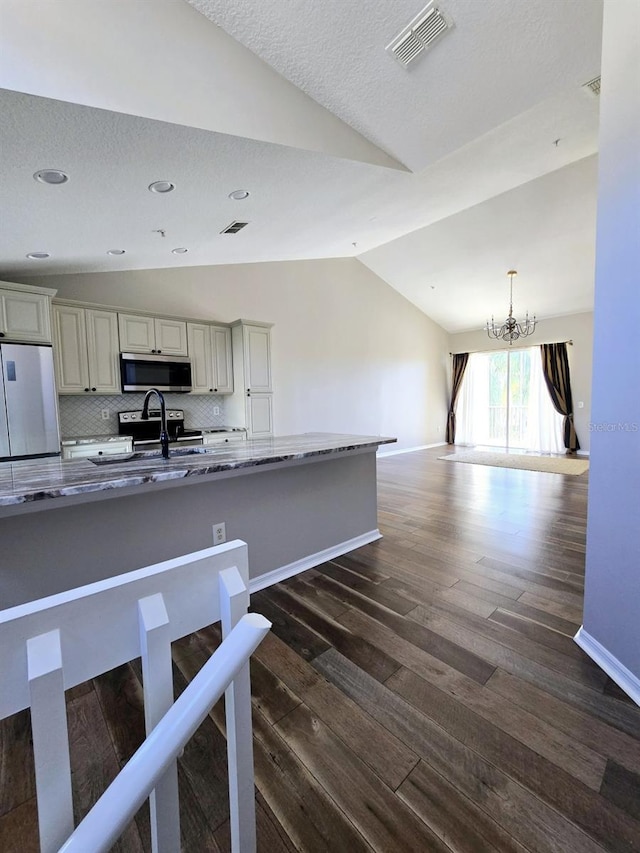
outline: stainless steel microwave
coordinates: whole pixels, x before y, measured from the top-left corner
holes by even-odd
[[[123,392],[145,392],[152,388],[165,392],[174,392],[183,393],[192,391],[192,381],[191,362],[188,357],[167,355],[136,353],[121,353],[120,361],[122,388]]]

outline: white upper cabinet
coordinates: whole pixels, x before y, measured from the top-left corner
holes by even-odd
[[[155,330],[155,340],[156,352],[164,354],[169,354],[186,356],[188,351],[187,346],[186,321],[172,320],[156,318],[154,322]]]
[[[192,365],[192,375],[193,393],[206,393],[229,394],[233,392],[233,382],[231,344],[231,328],[205,324],[187,323],[188,352]]]
[[[54,340],[54,360],[58,393],[67,394],[86,393],[90,391],[88,367],[85,309],[73,306],[54,305],[53,310]]]
[[[33,288],[23,285],[0,282],[0,340],[39,343],[52,343],[50,315],[51,309],[51,297],[57,291],[41,288]]]
[[[155,352],[155,323],[153,317],[140,316],[136,315],[118,314],[119,336],[122,352],[142,352],[146,353]]]
[[[121,394],[121,389],[119,354],[119,343],[117,317],[115,312],[93,309],[86,309],[86,324],[89,376],[92,391],[99,393],[108,393]]]
[[[262,326],[243,323],[240,327],[242,334],[244,357],[244,373],[246,390],[258,393],[272,392],[271,363],[270,328]]]
[[[53,309],[54,331],[54,357],[59,394],[121,394],[119,370],[119,352],[117,314],[109,311],[66,305],[55,305]]]
[[[214,392],[221,394],[231,394],[234,389],[232,357],[231,329],[229,327],[211,326],[213,364]]]
[[[188,354],[191,361],[192,371],[192,393],[200,394],[207,393],[213,393],[213,370],[211,336],[211,330],[209,325],[205,324],[187,323]]]
[[[118,314],[120,345],[121,351],[126,352],[157,353],[187,356],[187,325],[185,321],[166,319],[140,315]]]

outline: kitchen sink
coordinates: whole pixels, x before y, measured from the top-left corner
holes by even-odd
[[[147,461],[152,462],[163,458],[161,451],[140,451],[124,454],[115,454],[91,457],[87,457],[88,461],[96,465],[120,464],[138,461]],[[169,459],[180,458],[186,456],[204,454],[211,451],[207,448],[200,446],[196,447],[173,449],[171,450]]]

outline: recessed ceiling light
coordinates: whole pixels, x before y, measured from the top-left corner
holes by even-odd
[[[151,192],[157,193],[161,193],[161,194],[170,192],[175,189],[175,185],[171,182],[167,181],[157,181],[150,184],[148,188]]]
[[[180,247],[170,250],[174,254],[183,254],[188,252],[188,249],[184,247]]]
[[[116,256],[119,255],[124,255],[126,250],[122,249],[109,249],[111,250],[107,250],[107,254]]]
[[[33,178],[40,182],[52,185],[57,185],[65,183],[69,180],[69,176],[64,171],[53,169],[45,169],[34,173]]]
[[[250,192],[246,190],[235,190],[229,194],[229,198],[235,200],[243,200],[249,197]]]
[[[29,259],[41,260],[49,258],[50,254],[46,252],[33,252],[28,254],[25,256]]]

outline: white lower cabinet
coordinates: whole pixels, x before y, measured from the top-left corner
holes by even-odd
[[[233,444],[242,444],[246,439],[246,435],[243,431],[238,433],[215,433],[203,435],[203,446],[209,446]]]
[[[81,444],[66,446],[62,446],[62,459],[76,459],[96,456],[120,454],[131,453],[133,448],[131,439],[124,439],[120,441],[102,442],[95,442],[87,444]]]
[[[273,416],[272,399],[273,395],[269,393],[251,393],[246,399],[246,405],[247,425],[251,438],[259,438],[273,435]]]

